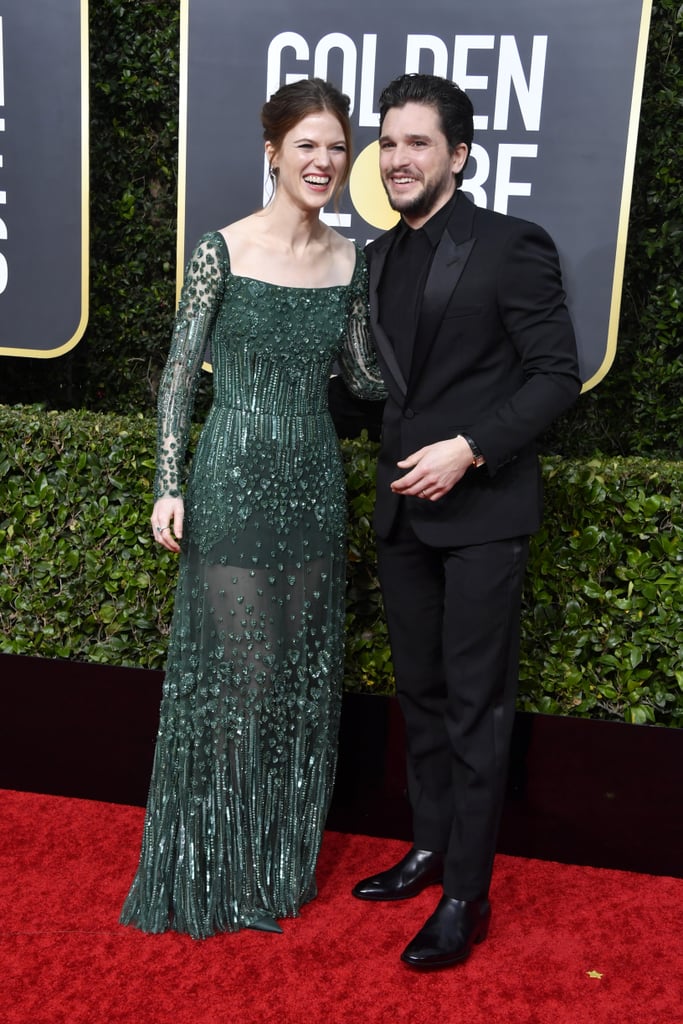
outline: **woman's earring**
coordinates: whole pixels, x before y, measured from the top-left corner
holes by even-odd
[[[271,190],[268,200],[269,204],[274,198],[277,187],[277,168],[275,168],[271,165],[269,165],[268,176],[269,185]]]

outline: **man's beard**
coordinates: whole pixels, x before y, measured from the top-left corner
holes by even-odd
[[[385,183],[383,183],[391,208],[404,215],[415,218],[427,217],[435,207],[442,196],[450,191],[453,175],[449,172],[447,177],[424,186],[423,192],[412,199],[393,199]]]

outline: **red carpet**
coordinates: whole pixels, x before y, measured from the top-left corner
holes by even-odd
[[[179,935],[148,936],[117,924],[118,913],[136,865],[143,814],[140,808],[0,791],[0,867],[0,1021],[4,1024],[324,1024],[462,1024],[683,1024],[683,880],[641,875],[498,856],[492,892],[493,919],[489,937],[463,966],[432,974],[416,974],[401,964],[397,956],[437,902],[436,888],[402,904],[368,906],[353,899],[348,892],[356,879],[400,857],[406,844],[328,832],[318,873],[320,896],[295,920],[284,921],[284,935],[243,932],[198,942]]]

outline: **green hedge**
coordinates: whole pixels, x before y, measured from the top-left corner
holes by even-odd
[[[152,542],[149,520],[156,429],[151,419],[0,406],[0,508],[0,652],[154,668],[163,668],[177,562]],[[683,588],[681,584],[683,521],[683,464],[618,458],[574,462],[553,457],[544,460],[547,498],[545,525],[533,544],[525,598],[520,707],[526,710],[629,721],[683,725]],[[357,691],[392,693],[392,670],[375,569],[371,516],[375,446],[362,439],[343,443],[350,504],[347,688]]]

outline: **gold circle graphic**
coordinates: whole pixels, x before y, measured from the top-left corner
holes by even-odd
[[[360,152],[354,163],[349,180],[349,190],[354,207],[367,223],[382,231],[389,230],[399,221],[399,214],[391,208],[382,184],[379,169],[379,142],[375,141]]]

